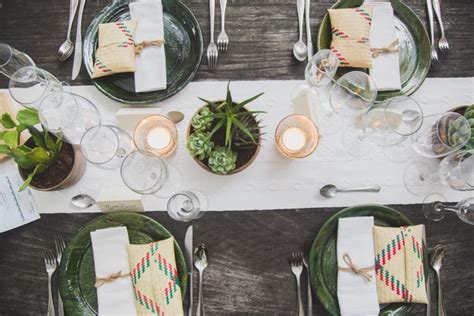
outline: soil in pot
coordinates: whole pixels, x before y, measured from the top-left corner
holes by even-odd
[[[31,184],[34,187],[41,189],[46,189],[54,187],[58,185],[64,181],[69,175],[73,167],[75,157],[74,150],[72,145],[64,142],[58,158],[54,164],[53,164],[42,173],[37,175],[32,179]],[[19,169],[21,175],[25,180],[28,176],[30,170],[23,169]]]

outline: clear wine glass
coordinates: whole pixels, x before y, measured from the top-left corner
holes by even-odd
[[[167,211],[170,216],[175,220],[187,222],[202,217],[204,213],[208,208],[208,202],[206,196],[201,192],[196,190],[180,191],[169,198],[167,205]]]
[[[99,165],[106,168],[111,169],[120,167],[123,159],[135,149],[133,140],[127,132],[117,127],[109,125],[100,125],[91,128],[86,131],[82,137],[81,142],[81,151],[84,156],[90,163]]]
[[[438,193],[431,193],[425,197],[422,208],[423,213],[426,218],[434,221],[438,221],[442,220],[445,216],[447,211],[456,213],[459,218],[464,222],[471,225],[474,225],[474,197],[464,199],[458,203],[448,203],[445,197]]]
[[[462,191],[470,191],[474,190],[474,150],[469,151],[467,150],[461,150],[446,157],[442,160],[438,168],[438,174],[442,184],[455,190]]]
[[[31,66],[35,66],[34,61],[25,53],[16,49],[5,43],[0,43],[0,72],[7,77],[11,78],[15,72],[24,67]]]
[[[43,100],[39,108],[39,115],[41,123],[51,132],[56,134],[61,133],[67,141],[73,144],[80,144],[82,137],[87,130],[101,124],[101,119],[100,114],[97,108],[92,102],[85,98],[76,94],[65,92],[54,92],[47,95]]]

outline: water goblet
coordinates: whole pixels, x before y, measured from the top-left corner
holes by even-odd
[[[446,211],[456,213],[459,218],[464,222],[471,225],[474,225],[474,197],[467,198],[462,200],[458,203],[448,203],[445,197],[438,193],[430,193],[425,197],[422,208],[423,213],[426,218],[435,221],[439,221],[443,219],[446,215]]]
[[[167,211],[170,216],[175,220],[187,222],[201,217],[207,211],[208,203],[206,196],[202,192],[195,190],[188,190],[186,191],[182,191],[175,194],[170,197],[167,203]]]
[[[474,150],[462,150],[453,153],[442,160],[438,168],[438,175],[443,185],[459,191],[470,191],[474,190]]]
[[[25,53],[16,49],[5,43],[0,43],[0,72],[7,77],[11,78],[15,72],[24,67],[31,66],[35,66],[34,61]]]

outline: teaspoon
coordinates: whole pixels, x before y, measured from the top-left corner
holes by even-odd
[[[203,292],[202,288],[203,284],[203,271],[207,268],[208,264],[208,252],[206,244],[200,244],[194,251],[194,264],[199,273],[198,301],[196,313],[196,316],[204,315],[203,298]]]
[[[299,61],[304,61],[307,57],[308,49],[306,45],[303,41],[303,21],[305,0],[297,0],[297,11],[298,15],[299,31],[299,38],[298,42],[294,44],[293,51],[294,57]]]
[[[70,38],[70,35],[73,22],[77,9],[79,1],[77,0],[70,0],[69,22],[68,27],[67,34],[67,38],[65,42],[63,42],[59,48],[58,52],[57,57],[59,61],[64,61],[68,59],[72,54],[74,50],[74,47],[73,43]]]
[[[76,207],[79,208],[83,209],[88,208],[97,203],[96,202],[91,196],[90,196],[86,194],[79,194],[71,198],[71,204]]]
[[[338,188],[334,185],[333,184],[329,184],[324,186],[320,189],[320,194],[325,197],[330,198],[334,197],[336,196],[338,192],[379,192],[382,188],[378,185],[361,187],[351,188]]]

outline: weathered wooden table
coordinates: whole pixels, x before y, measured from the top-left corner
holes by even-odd
[[[301,210],[248,211],[242,212],[211,212],[195,223],[195,243],[206,242],[210,251],[210,265],[206,272],[204,286],[207,315],[253,314],[258,315],[294,315],[296,303],[294,280],[286,260],[291,251],[301,249],[306,241],[312,241],[321,225],[339,209],[307,209]],[[230,50],[220,55],[218,70],[209,71],[204,59],[195,80],[215,79],[219,80],[302,79],[304,65],[295,61],[290,50],[297,37],[297,25],[295,0],[228,0],[226,28],[231,39]],[[42,252],[53,247],[53,236],[60,233],[68,241],[79,227],[99,214],[44,214],[39,221],[0,235],[0,315],[42,315],[46,313],[47,291]],[[69,5],[67,0],[28,1],[24,0],[0,0],[0,40],[28,53],[39,65],[63,80],[69,81],[73,58],[64,63],[56,61],[56,50],[65,38]],[[443,289],[448,315],[474,315],[474,228],[462,222],[450,213],[443,222],[436,223],[425,221],[419,205],[393,206],[406,214],[413,222],[427,224],[428,245],[442,244],[448,247],[442,275]],[[447,0],[442,3],[446,32],[452,54],[444,60],[440,69],[430,71],[430,77],[465,77],[474,75],[474,44],[473,37],[474,21],[471,17],[474,7],[472,0]],[[203,0],[185,1],[195,13],[203,29],[205,44],[208,40],[208,0]],[[182,244],[187,224],[172,221],[164,212],[147,213],[168,228]],[[313,0],[311,14],[314,35],[325,11],[334,2],[327,0]],[[94,0],[87,3],[83,21],[84,31],[96,12],[106,4],[107,0]],[[407,3],[426,21],[425,0],[411,0]],[[83,68],[78,80],[70,84],[90,84],[90,80]],[[319,315],[327,314],[316,299],[315,312]],[[424,306],[418,306],[412,314],[424,314]],[[431,271],[432,294],[435,299],[434,275]],[[7,88],[7,80],[0,78],[0,88]],[[217,12],[217,31],[219,25]]]

